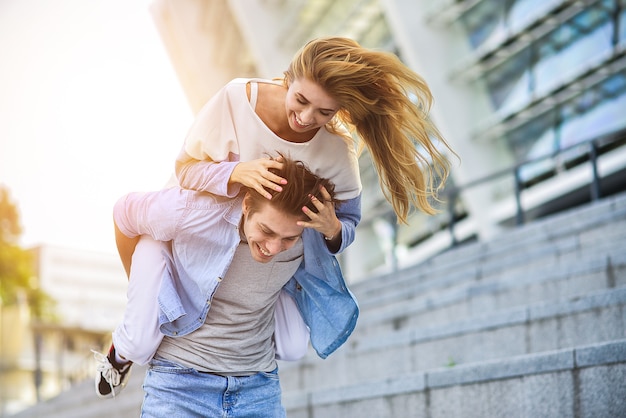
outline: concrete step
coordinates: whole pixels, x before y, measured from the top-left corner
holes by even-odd
[[[478,279],[471,281],[465,281],[437,290],[427,290],[411,299],[401,300],[361,309],[361,315],[355,332],[371,335],[409,327],[422,327],[445,324],[458,319],[482,315],[511,307],[522,307],[528,304],[543,302],[565,300],[608,288],[626,286],[626,253],[620,248],[616,248],[613,254],[605,258],[592,253],[585,253],[564,263],[546,266],[542,269],[533,273],[504,274],[499,281],[484,282]]]
[[[325,361],[309,358],[298,364],[280,364],[285,405],[291,418],[376,416],[381,418],[402,416],[455,417],[593,417],[626,416],[626,353],[624,300],[626,296],[626,193],[507,232],[489,242],[473,244],[446,252],[419,266],[351,285],[363,309],[356,331],[347,344]],[[129,385],[118,398],[103,400],[96,397],[92,379],[77,385],[59,396],[20,413],[14,417],[138,417],[143,396],[142,385],[145,369],[135,366]]]
[[[77,384],[68,390],[53,398],[40,403],[13,416],[11,418],[110,418],[135,418],[139,416],[144,393],[142,388],[146,367],[134,365],[130,379],[124,391],[114,398],[103,399],[96,397],[94,380],[90,379]]]
[[[464,257],[462,251],[454,258],[460,262],[486,254],[498,257],[498,254],[508,252],[512,249],[522,252],[527,251],[532,251],[532,245],[540,241],[547,242],[557,242],[562,238],[582,233],[583,235],[604,225],[611,225],[626,219],[626,192],[595,202],[581,206],[543,218],[522,226],[510,229],[503,229],[500,234],[478,245],[480,252],[475,255],[476,250],[468,250],[468,254]],[[447,265],[450,261],[444,253],[429,259],[428,264],[434,266],[441,264]]]
[[[400,374],[421,371],[453,364],[457,365],[574,347],[588,344],[618,340],[626,338],[626,287],[604,290],[567,301],[535,304],[526,307],[500,311],[489,315],[458,320],[442,326],[420,327],[369,336],[354,335],[343,348],[325,360],[318,359],[312,350],[302,362],[281,364],[281,380],[286,387],[316,389],[342,385],[365,380],[391,378]]]
[[[564,213],[552,216],[522,227],[506,231],[488,242],[472,243],[443,253],[419,265],[397,272],[356,283],[350,287],[358,295],[365,307],[369,295],[378,296],[390,287],[388,283],[413,283],[417,281],[429,281],[467,270],[477,272],[473,275],[483,276],[505,269],[509,270],[513,265],[525,264],[540,257],[564,253],[569,248],[603,245],[626,237],[626,194],[620,194],[596,203],[587,205]]]
[[[432,369],[425,372],[399,374],[393,378],[360,382],[337,388],[284,393],[284,403],[289,418],[329,418],[360,417],[394,418],[399,417],[460,418],[506,417],[511,418],[613,418],[626,416],[626,340],[616,341],[465,365]]]
[[[531,277],[539,279],[543,277],[548,277],[556,272],[566,274],[571,271],[582,271],[586,268],[592,267],[599,262],[610,267],[616,277],[622,276],[622,270],[626,269],[622,262],[624,252],[622,248],[626,248],[626,232],[624,239],[611,241],[610,245],[592,247],[569,253],[524,263],[518,267],[510,270],[488,275],[477,266],[468,266],[454,273],[429,280],[412,279],[405,271],[400,274],[397,281],[387,281],[384,287],[379,288],[378,294],[362,295],[357,288],[354,292],[364,313],[373,313],[381,309],[401,303],[418,303],[435,299],[446,293],[463,291],[472,287],[486,289],[490,286],[496,286],[496,283],[501,282],[503,277]]]
[[[566,266],[582,257],[591,258],[603,258],[621,255],[626,247],[626,219],[612,224],[606,224],[596,229],[568,237],[559,241],[544,242],[539,240],[520,249],[500,253],[496,256],[484,256],[478,259],[470,259],[461,264],[455,251],[445,255],[454,269],[448,266],[434,268],[426,264],[412,267],[387,276],[382,279],[368,280],[354,285],[352,289],[363,309],[384,304],[425,295],[429,292],[436,292],[469,281],[480,281],[484,283],[498,280],[504,275],[531,275],[542,272],[546,266]]]
[[[307,418],[314,417],[335,418],[370,416],[380,418],[423,416],[435,418],[477,418],[501,416],[526,418],[557,417],[597,418],[626,416],[626,339],[569,349],[459,366],[436,368],[424,372],[400,374],[393,379],[370,380],[337,388],[308,391],[292,391],[283,383],[283,402],[290,418]],[[129,418],[138,416],[143,395],[141,388],[144,369],[134,370],[129,385],[121,395],[113,399],[101,400],[94,395],[93,382],[85,382],[55,398],[17,414],[13,418],[106,418]]]

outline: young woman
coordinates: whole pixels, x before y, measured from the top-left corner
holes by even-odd
[[[333,37],[317,39],[308,43],[296,54],[282,80],[236,79],[221,89],[201,110],[189,132],[175,165],[179,184],[185,188],[234,198],[243,185],[271,198],[265,188],[280,191],[285,180],[269,170],[281,168],[281,162],[263,157],[279,151],[290,158],[306,162],[313,172],[331,180],[335,185],[336,198],[345,202],[336,210],[331,202],[323,202],[317,214],[303,208],[309,219],[298,223],[303,227],[304,263],[294,276],[288,297],[280,298],[276,308],[276,355],[286,359],[295,359],[303,355],[309,338],[318,355],[324,358],[344,343],[356,324],[358,308],[343,280],[337,263],[332,256],[352,244],[360,215],[361,188],[356,147],[351,134],[355,134],[359,147],[366,147],[371,155],[384,192],[401,222],[406,222],[411,206],[428,213],[436,212],[429,202],[448,177],[449,163],[440,149],[450,149],[428,116],[432,95],[423,79],[407,67],[393,54],[363,48],[353,40]],[[148,237],[142,237],[135,249],[129,289],[129,303],[141,318],[143,308],[157,298],[163,257]],[[160,342],[158,332],[140,336],[148,327],[128,327],[121,325],[113,334],[113,342],[119,357],[142,363],[149,361]],[[319,307],[334,304],[346,309],[330,309],[332,316],[320,311]],[[317,297],[322,305],[305,302]],[[144,300],[130,303],[131,296]]]
[[[300,156],[308,154],[307,163],[314,167],[317,163],[332,166],[343,159],[343,166],[353,164],[352,155],[335,155],[332,141],[338,138],[350,141],[344,127],[354,132],[359,145],[368,149],[380,178],[382,189],[401,222],[406,222],[411,206],[430,214],[436,212],[429,200],[446,181],[450,164],[440,148],[454,154],[427,114],[432,104],[432,95],[425,81],[406,66],[394,54],[363,48],[351,39],[334,37],[312,40],[296,54],[282,80],[235,80],[220,91],[200,112],[188,136],[176,166],[177,177],[183,187],[220,193],[225,191],[216,185],[227,176],[229,187],[239,183],[263,193],[262,187],[280,188],[280,180],[266,171],[270,165],[256,159],[260,157],[259,151],[270,152],[276,144]],[[247,97],[242,96],[245,84]]]

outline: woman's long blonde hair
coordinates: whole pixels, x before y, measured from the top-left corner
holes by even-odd
[[[305,78],[318,84],[340,103],[341,109],[336,116],[355,131],[369,151],[378,174],[383,194],[392,205],[400,223],[406,223],[412,205],[426,213],[433,214],[437,212],[431,203],[431,198],[437,200],[437,193],[444,185],[450,170],[450,162],[437,147],[437,142],[456,156],[428,116],[433,97],[424,79],[411,70],[394,54],[364,48],[350,38],[331,37],[311,40],[295,56],[284,75],[287,86],[297,78]]]

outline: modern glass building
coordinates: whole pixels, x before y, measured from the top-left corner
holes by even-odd
[[[207,71],[205,78],[211,78],[216,88],[231,78],[250,75],[265,77],[280,76],[296,50],[312,37],[332,35],[348,36],[369,47],[392,51],[426,79],[436,97],[431,115],[462,161],[454,163],[453,178],[442,196],[441,214],[431,218],[415,212],[408,225],[397,225],[378,185],[378,180],[367,154],[360,156],[364,188],[363,217],[355,242],[340,258],[349,281],[414,264],[463,241],[487,238],[521,222],[544,216],[626,188],[626,56],[626,0],[339,0],[242,0],[170,2],[158,0],[153,3],[154,18],[164,39],[172,39],[180,26],[196,34],[177,46],[166,42],[175,68],[182,74],[181,49],[189,55],[202,56],[233,56],[247,65],[233,66],[218,80]],[[217,33],[207,24],[196,30],[198,19],[210,20],[218,2],[228,7],[228,19],[221,15]],[[204,102],[214,91],[194,89],[184,84],[188,97],[204,95],[189,102]]]

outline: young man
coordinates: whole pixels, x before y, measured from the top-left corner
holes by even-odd
[[[155,240],[149,244],[163,246],[164,267],[154,266],[164,272],[157,298],[144,298],[141,306],[134,306],[131,292],[124,323],[114,334],[114,343],[107,357],[97,353],[96,357],[101,363],[96,380],[96,390],[100,396],[115,395],[126,384],[137,347],[148,341],[148,346],[158,347],[145,380],[144,415],[188,412],[202,416],[219,416],[227,409],[242,415],[284,416],[280,400],[280,388],[276,368],[276,350],[282,343],[278,339],[293,339],[295,345],[308,343],[308,330],[302,321],[302,317],[311,329],[311,341],[320,356],[325,357],[341,345],[354,327],[358,310],[356,303],[346,288],[334,258],[315,244],[303,246],[304,221],[314,220],[316,213],[334,206],[333,185],[311,173],[302,163],[283,158],[280,175],[288,181],[280,193],[274,192],[270,201],[254,191],[243,192],[234,200],[205,193],[175,188],[149,193],[127,195],[116,204],[114,215],[118,248],[127,273],[132,273],[131,260],[140,235],[149,235]],[[283,320],[275,324],[274,311],[278,300],[282,300]],[[308,269],[302,259],[311,261],[315,270]],[[293,277],[297,270],[303,278],[296,282]],[[320,303],[330,305],[319,310]]]

